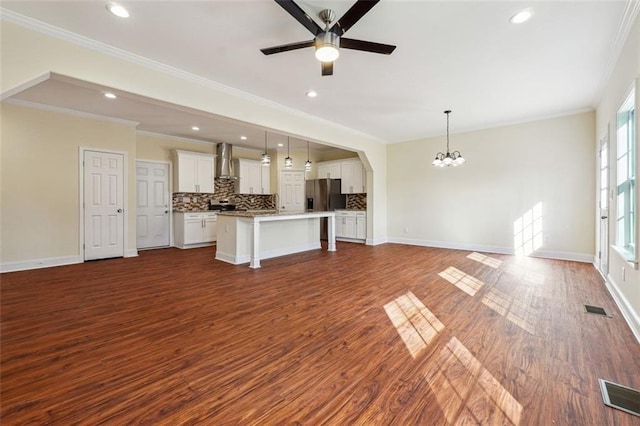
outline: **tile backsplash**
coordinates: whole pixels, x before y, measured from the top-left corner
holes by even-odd
[[[183,212],[208,210],[210,200],[228,200],[230,204],[235,204],[240,208],[244,208],[252,210],[263,209],[275,209],[275,195],[235,194],[235,181],[230,179],[215,178],[215,193],[211,194],[203,193],[173,193],[172,202],[172,207],[174,211]],[[354,210],[366,210],[366,194],[347,194],[346,199],[346,208]]]
[[[210,200],[228,200],[230,204],[234,204],[241,208],[252,209],[275,209],[275,198],[274,194],[266,195],[240,194],[235,194],[235,181],[230,179],[215,178],[215,193],[211,194],[199,193],[174,193],[172,198],[172,207],[174,211],[182,212],[208,210]],[[189,201],[184,201],[186,197]]]
[[[363,193],[364,194],[347,194],[346,199],[346,208],[350,210],[366,210],[367,204],[366,198],[367,194]]]

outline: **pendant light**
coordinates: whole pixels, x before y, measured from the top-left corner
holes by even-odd
[[[312,165],[312,163],[309,159],[309,141],[307,141],[307,160],[304,167],[305,172],[307,172],[311,171]]]
[[[447,145],[446,154],[439,152],[436,155],[434,160],[431,164],[437,167],[448,167],[453,166],[455,167],[464,163],[466,160],[464,159],[459,151],[455,151],[452,153],[450,153],[449,146],[449,115],[451,112],[451,110],[447,110],[443,112],[447,115]]]
[[[285,158],[284,165],[285,169],[291,169],[293,166],[293,161],[291,157],[289,156],[290,152],[290,141],[288,136],[287,139],[287,157]]]
[[[261,161],[263,166],[270,166],[271,159],[270,158],[267,151],[267,131],[265,131],[265,147],[263,155],[262,153]]]

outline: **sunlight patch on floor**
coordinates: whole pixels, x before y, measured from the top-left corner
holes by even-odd
[[[485,255],[477,252],[473,252],[466,257],[471,259],[483,264],[491,267],[495,269],[499,268],[502,264],[502,261]]]
[[[446,419],[449,424],[487,424],[518,425],[521,419],[522,405],[495,379],[457,338],[452,337],[439,354],[433,368],[426,373],[426,379]]]
[[[445,326],[438,319],[411,291],[384,305],[384,308],[390,320],[395,327],[410,353],[414,359],[436,336]]]
[[[517,299],[497,289],[491,288],[483,298],[482,303],[523,330],[533,335],[535,334],[535,326],[537,317],[539,313],[538,310],[526,305],[526,301]]]
[[[470,295],[470,296],[474,296],[482,287],[484,283],[476,278],[461,271],[454,267],[450,267],[445,270],[439,273],[438,275],[453,284],[461,290]]]

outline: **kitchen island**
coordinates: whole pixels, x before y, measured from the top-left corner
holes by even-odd
[[[249,262],[249,268],[260,268],[260,260],[321,248],[320,233],[320,218],[328,217],[328,251],[336,251],[335,232],[335,212],[310,212],[290,213],[271,211],[230,211],[218,213],[216,259],[236,265]]]

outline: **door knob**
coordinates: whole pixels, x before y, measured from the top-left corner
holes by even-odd
[[[118,209],[117,210],[118,213],[122,213],[123,211],[124,210],[120,208]]]

